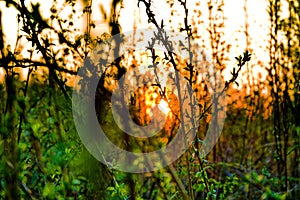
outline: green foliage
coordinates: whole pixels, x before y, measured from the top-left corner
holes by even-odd
[[[232,77],[225,85],[229,102],[224,130],[218,144],[206,158],[201,158],[198,147],[204,144],[198,135],[191,148],[177,161],[171,165],[152,173],[138,174],[128,174],[111,169],[99,162],[86,151],[77,135],[73,120],[70,98],[72,89],[67,83],[66,75],[75,76],[77,72],[66,67],[69,62],[66,57],[71,56],[76,66],[84,60],[94,42],[103,41],[98,38],[93,40],[89,32],[96,26],[90,19],[91,8],[88,4],[83,11],[88,16],[86,33],[80,33],[74,28],[75,2],[67,0],[65,6],[71,7],[72,13],[67,19],[61,18],[56,0],[50,10],[51,14],[50,19],[44,19],[39,8],[41,4],[31,4],[30,8],[25,6],[23,1],[5,1],[6,5],[14,7],[18,11],[19,26],[16,50],[12,51],[5,44],[1,26],[0,33],[1,69],[4,75],[0,81],[0,199],[140,199],[287,199],[300,198],[299,169],[300,134],[299,52],[299,5],[292,1],[288,2],[290,16],[284,20],[278,15],[282,1],[270,1],[270,18],[272,25],[270,56],[270,65],[268,71],[267,84],[261,82],[255,85],[239,85],[237,81],[243,66],[247,65],[251,58],[250,50],[239,56],[229,55],[237,60],[237,68],[233,68],[231,72]],[[212,46],[212,60],[219,65],[220,71],[224,69],[225,52],[229,49],[222,35],[224,24],[223,20],[211,18],[215,14],[223,15],[224,2],[220,1],[216,7],[209,0],[207,7],[210,17],[209,35]],[[138,5],[145,5],[148,21],[158,29],[157,35],[166,45],[165,59],[176,69],[177,65],[167,36],[163,34],[163,28],[168,25],[166,20],[157,21],[152,5],[153,1],[139,0]],[[109,93],[104,93],[100,107],[105,111],[98,118],[106,133],[113,136],[112,140],[119,146],[126,145],[124,135],[113,121],[113,117],[109,110],[109,103],[103,100],[109,97]],[[186,1],[167,1],[171,9],[175,3],[182,6],[184,12],[183,21],[178,30],[190,37],[199,37],[193,23],[189,23],[189,9]],[[123,1],[115,0],[111,6],[111,15],[108,23],[111,29],[111,34],[119,33],[122,29],[118,23],[118,6]],[[194,84],[193,65],[188,61],[182,71],[190,75],[185,77],[190,84]],[[31,55],[25,59],[20,52],[26,48],[19,44],[21,38],[30,44],[27,52]],[[200,105],[205,107],[203,114],[205,121],[209,116],[210,106]],[[280,31],[289,43],[276,41]],[[21,69],[28,69],[28,77],[21,79]],[[243,89],[237,90],[232,87],[233,82]],[[267,96],[261,91],[266,88],[271,95]],[[40,60],[33,59],[33,55],[40,55]],[[156,56],[153,50],[152,58],[155,63]],[[103,14],[108,15],[101,5]],[[191,47],[182,46],[186,51]],[[59,27],[51,27],[55,23]]]

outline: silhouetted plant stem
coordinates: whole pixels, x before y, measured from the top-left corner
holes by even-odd
[[[12,70],[6,70],[6,74],[5,81],[7,96],[6,103],[6,107],[4,115],[4,124],[5,129],[3,129],[4,133],[2,132],[3,145],[4,149],[5,161],[6,169],[10,169],[5,172],[4,176],[6,184],[6,198],[10,200],[19,199],[18,182],[19,168],[18,164],[17,143],[17,120],[16,109],[17,111],[16,92],[15,79],[16,73]]]
[[[148,2],[144,0],[139,0],[139,4],[141,1],[146,7],[146,11],[148,18],[148,22],[154,24],[158,31],[156,39],[160,40],[167,50],[167,55],[169,56],[169,60],[175,70],[175,80],[179,80],[179,76],[178,67],[173,56],[172,52],[173,48],[172,43],[168,41],[167,37],[163,29],[163,22],[161,27],[159,26],[155,18],[155,15],[151,9],[151,1]],[[250,59],[251,54],[247,50],[243,56],[237,57],[236,58],[238,62],[238,68],[235,72],[235,67],[232,73],[232,77],[225,85],[223,89],[222,93],[226,91],[230,84],[235,82],[241,69]],[[192,36],[192,32],[190,27],[188,23],[188,10],[186,6],[186,1],[182,1],[178,0],[184,8],[185,13],[184,24],[184,28],[181,28],[181,30],[186,32],[187,35],[188,45],[187,49],[191,52],[191,46],[190,40]],[[189,165],[189,150],[186,156],[187,167],[188,185],[189,195],[193,198],[192,182],[190,176],[191,169]],[[194,74],[193,66],[192,63],[192,58],[190,53],[189,61],[187,64],[190,73],[189,82],[192,86],[193,83],[192,81]],[[180,92],[180,86],[176,81],[176,85],[178,90],[178,99],[182,99]],[[184,124],[182,113],[182,106],[180,103],[181,119],[180,121],[182,127]],[[200,119],[204,116],[204,115],[212,106],[212,104],[205,109]],[[205,185],[208,192],[210,191],[206,180]],[[199,151],[197,155],[200,161]],[[193,128],[195,127],[195,123],[193,123]],[[218,94],[217,100],[218,98],[221,94]],[[191,105],[192,110],[194,105]],[[203,169],[202,165],[199,166]],[[190,95],[192,92],[190,90]],[[190,101],[193,102],[193,99]],[[151,45],[149,48],[151,49]],[[206,177],[203,178],[206,179]],[[192,99],[192,95],[191,96]]]
[[[188,68],[189,74],[189,78],[188,82],[189,82],[191,89],[193,86],[194,71],[193,60],[193,55],[191,51],[191,46],[192,30],[188,20],[189,15],[188,14],[187,1],[185,0],[177,0],[180,2],[184,9],[185,14],[184,19],[184,27],[185,28],[181,29],[185,31],[187,37],[186,38],[188,47],[187,47],[189,55],[188,57],[189,61],[186,63]],[[198,140],[196,129],[197,129],[196,126],[195,122],[194,117],[196,114],[194,109],[196,105],[195,106],[193,91],[189,89],[189,96],[191,104],[190,103],[191,115],[190,119],[192,126],[192,130],[193,130],[192,134],[195,134],[196,140],[196,146],[198,146],[197,142]],[[188,189],[191,199],[194,199],[194,194],[192,186],[193,186],[192,180],[190,175],[192,170],[191,170],[189,157],[191,156],[190,150],[190,148],[186,154],[187,169],[188,177]],[[207,184],[205,184],[206,186],[207,191],[209,191],[209,188]],[[176,77],[178,81],[180,77]],[[182,112],[184,110],[180,109],[181,113]],[[179,74],[175,72],[177,76]],[[184,124],[181,125],[184,127]],[[179,99],[181,99],[180,96]],[[189,144],[184,144],[187,145]]]
[[[175,71],[175,80],[177,88],[178,94],[178,100],[182,100],[181,92],[181,87],[179,83],[179,75],[177,67],[178,67],[173,56],[173,44],[168,41],[166,33],[163,28],[159,26],[155,18],[155,16],[152,10],[151,9],[151,1],[147,2],[144,0],[139,0],[138,4],[142,1],[146,7],[146,11],[148,18],[148,22],[154,24],[158,31],[157,35],[159,40],[161,41],[167,50],[167,53],[169,57],[169,61],[170,61]],[[188,156],[187,154],[186,159],[188,166],[188,175],[187,173],[188,179],[188,185],[189,190],[193,187],[191,182],[189,164]],[[180,120],[181,126],[184,127],[184,121],[182,104],[181,103],[179,104],[180,108],[180,116],[181,114]],[[181,193],[184,194],[185,192],[181,190]],[[182,189],[181,187],[178,188]],[[193,194],[188,194],[191,195]]]

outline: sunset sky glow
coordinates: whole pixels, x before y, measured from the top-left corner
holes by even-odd
[[[250,50],[252,54],[252,75],[257,78],[258,72],[262,74],[263,79],[266,74],[263,69],[263,65],[267,65],[269,56],[267,48],[269,36],[268,35],[269,26],[267,8],[268,1],[264,0],[248,0],[247,5],[249,32]],[[230,72],[236,64],[235,56],[242,54],[247,47],[245,35],[245,22],[244,1],[239,1],[225,0],[224,11],[226,18],[224,32],[224,38],[226,42],[232,46],[229,53],[229,59],[226,63],[226,68],[223,73],[225,79],[227,80],[231,77]],[[123,7],[121,10],[119,19],[123,32],[133,30],[134,27],[139,28],[149,27],[145,11],[145,7],[141,5],[139,9],[137,6],[137,0],[132,1],[123,1]],[[6,39],[6,45],[9,45],[13,51],[16,42],[17,24],[16,11],[13,7],[6,8],[4,2],[0,2],[0,7],[2,11],[2,22],[4,29],[3,31]],[[167,4],[164,4],[159,1],[154,1],[153,7],[158,22],[162,19],[166,20],[167,28],[178,27],[182,20],[182,9],[179,4],[174,3],[174,9],[178,12],[171,16],[171,10]],[[91,30],[91,34],[95,36],[108,31],[107,23],[103,19],[99,8],[101,3],[105,11],[109,12],[110,1],[94,0],[92,6],[92,20],[96,23],[96,28]],[[50,9],[52,5],[52,1],[25,0],[26,5],[30,7],[30,3],[42,2],[40,7],[42,15],[46,19],[50,17]],[[82,12],[84,8],[82,2],[78,1],[75,7],[78,15],[78,22],[75,26],[84,32],[85,26],[85,18]],[[61,12],[61,16],[66,18],[71,12],[71,7],[66,6]],[[198,34],[206,38],[208,33],[203,26],[199,27]],[[197,0],[188,1],[190,8],[194,8],[198,1]],[[202,19],[208,19],[208,14],[204,9],[200,9],[204,11],[200,17]],[[203,1],[200,6],[200,8],[208,5]],[[58,0],[58,5],[62,5],[63,0]],[[3,76],[4,73],[0,71],[0,76]],[[241,78],[237,81],[242,81],[246,79]],[[169,18],[173,20],[168,24]],[[209,22],[204,20],[204,25]]]

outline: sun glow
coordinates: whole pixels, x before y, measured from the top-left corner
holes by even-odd
[[[169,104],[165,101],[166,100],[161,99],[159,104],[158,105],[159,109],[166,115],[170,112]]]
[[[230,56],[225,63],[227,67],[222,73],[226,81],[230,79],[232,67],[236,65],[235,55],[239,55],[246,48],[245,35],[240,29],[244,26],[245,20],[243,7],[244,2],[226,0],[224,6],[224,10],[226,17],[226,25],[224,29],[224,38],[232,47],[229,53]],[[265,11],[267,7],[267,1],[252,0],[247,2],[247,6],[249,17],[249,35],[251,35],[251,47],[253,50],[252,60],[263,60],[262,64],[257,64],[258,67],[254,70],[254,78],[259,71],[265,77],[266,73],[263,69],[262,65],[268,62],[268,51],[263,47],[267,46],[268,19],[268,15]],[[120,13],[119,21],[121,25],[123,32],[135,29],[149,26],[144,6],[137,7],[137,0],[132,1],[124,1]],[[6,45],[10,45],[13,52],[17,35],[17,11],[12,7],[7,8],[4,2],[0,2],[0,8],[2,12],[2,19],[4,28],[3,31],[6,38]],[[164,4],[159,1],[154,1],[153,4],[158,11],[155,16],[158,21],[164,19],[167,28],[175,27],[182,22],[182,15],[178,11],[182,9],[179,4],[174,4],[175,14],[171,16],[171,11],[168,4]],[[96,28],[91,29],[91,35],[94,37],[101,35],[101,33],[110,31],[107,22],[103,18],[99,9],[102,6],[109,15],[111,1],[94,0],[92,9],[96,11],[92,13],[92,21],[96,24]],[[84,1],[78,1],[75,8],[76,12],[76,27],[84,33],[86,26],[85,14],[83,13],[84,7]],[[40,3],[40,10],[43,16],[50,23],[49,19],[51,14],[50,9],[53,4],[53,0]],[[60,9],[60,17],[67,18],[72,12],[70,7],[65,5],[63,0],[57,0],[57,5]],[[197,0],[193,0],[188,2],[191,8],[196,5],[200,6],[202,14],[198,16],[204,20],[206,25],[210,22],[205,20],[208,14],[205,8],[205,3],[200,4]],[[210,42],[205,39],[207,36],[206,31],[207,27],[203,26],[205,30],[202,30],[200,25],[196,27],[203,37],[205,41]],[[29,0],[25,2],[29,9],[31,3],[35,4],[41,0]],[[283,5],[283,15],[286,16],[287,4]],[[25,56],[27,56],[27,51],[30,47],[30,43],[23,51]],[[4,72],[0,70],[0,77],[3,77]],[[241,76],[238,81],[246,81]],[[24,77],[26,77],[27,72],[24,70]],[[205,45],[209,46],[209,42]]]

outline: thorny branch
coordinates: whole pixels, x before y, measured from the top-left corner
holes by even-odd
[[[145,5],[148,18],[148,23],[154,24],[157,29],[158,33],[154,33],[155,37],[156,38],[152,38],[152,42],[149,42],[149,49],[153,51],[153,47],[156,40],[160,40],[167,50],[167,55],[165,54],[166,57],[175,69],[175,74],[177,81],[179,76],[178,72],[179,70],[177,65],[173,56],[173,45],[171,40],[170,42],[167,34],[164,30],[163,19],[160,26],[155,18],[155,15],[151,9],[151,0],[148,1],[144,0],[138,0],[138,7],[141,2]],[[251,54],[247,51],[246,51],[243,56],[236,57],[238,67],[237,72],[234,67],[232,73],[232,78],[226,82],[222,92],[217,95],[216,99],[218,99],[229,87],[232,83],[238,84],[236,80],[242,68],[251,58]],[[188,23],[188,10],[186,0],[178,0],[183,7],[185,12],[185,16],[184,20],[185,28],[180,28],[180,32],[185,31],[187,35],[188,45],[187,49],[190,53],[191,47],[190,39],[193,37],[191,26]],[[194,71],[194,68],[192,64],[192,55],[190,55],[189,60],[187,64],[187,68],[190,73],[189,83],[192,85],[193,84],[192,80]],[[202,113],[199,118],[202,119],[205,115],[212,107],[212,102]],[[189,177],[189,193],[193,199],[192,183]],[[190,198],[186,195],[187,193],[184,188],[180,187],[181,192],[185,199],[189,199]],[[203,165],[199,154],[197,154],[200,161],[200,166],[203,170]],[[181,180],[175,179],[178,186],[181,186]],[[209,187],[207,182],[204,183],[208,192],[209,192]],[[153,63],[155,60],[155,54],[152,53]],[[180,91],[180,85],[177,83],[178,91]],[[181,99],[180,92],[178,92],[179,99]],[[182,106],[180,105],[180,111],[182,111]],[[184,125],[184,123],[181,119],[181,124]]]

